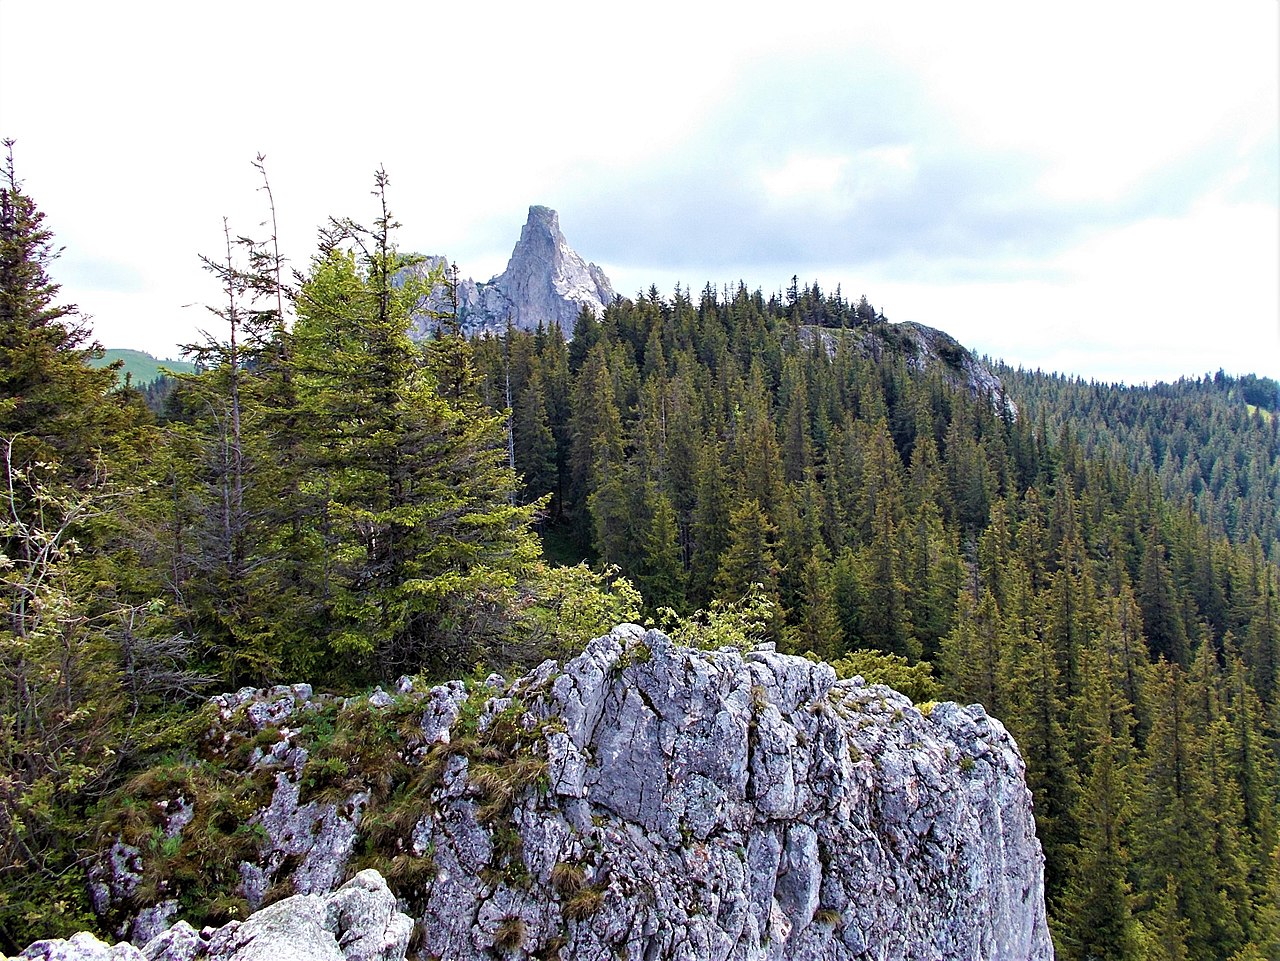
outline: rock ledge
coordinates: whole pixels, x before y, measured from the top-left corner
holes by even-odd
[[[694,650],[634,625],[621,625],[563,665],[550,661],[510,683],[495,675],[479,685],[453,682],[423,690],[402,678],[395,691],[339,701],[314,698],[304,685],[226,695],[213,701],[211,742],[223,767],[215,780],[260,784],[247,848],[239,852],[239,894],[253,909],[282,884],[318,905],[355,866],[380,866],[415,925],[420,956],[462,961],[494,957],[634,961],[926,961],[1041,961],[1054,957],[1043,906],[1043,864],[1021,757],[1005,728],[978,705],[918,705],[887,687],[837,679],[832,667],[771,650]],[[100,911],[150,951],[157,928],[169,923],[183,890],[140,844],[119,840],[97,872]],[[209,802],[156,793],[147,799],[156,819],[135,838],[161,835],[182,848]],[[359,745],[361,762],[348,771],[331,752],[344,737]]]

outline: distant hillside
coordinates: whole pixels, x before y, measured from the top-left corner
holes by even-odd
[[[118,360],[123,362],[121,376],[130,375],[134,385],[140,387],[159,379],[166,371],[182,373],[191,373],[195,371],[195,365],[189,362],[174,360],[161,360],[146,352],[128,349],[106,349],[101,359],[90,361],[94,367],[105,367]]]
[[[1042,423],[1050,436],[1064,440],[1066,428],[1088,457],[1106,456],[1140,474],[1149,469],[1167,497],[1176,503],[1192,502],[1203,522],[1242,546],[1256,535],[1266,556],[1280,557],[1280,421],[1280,383],[1269,377],[1216,375],[1145,386],[1104,385],[1071,377],[999,366],[994,369],[1010,396],[1034,423]]]

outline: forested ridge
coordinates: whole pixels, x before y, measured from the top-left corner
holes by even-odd
[[[1274,406],[1195,399],[1217,387],[1186,385],[1174,420],[1160,390],[1126,391],[1001,369],[1005,393],[974,380],[969,354],[948,341],[929,355],[870,305],[806,286],[768,297],[743,287],[625,297],[574,325],[465,341],[446,313],[432,341],[415,345],[405,331],[439,277],[404,284],[381,174],[374,225],[332,220],[307,268],[289,280],[274,240],[233,240],[206,264],[224,287],[217,338],[193,348],[202,373],[180,376],[161,416],[88,362],[97,349],[48,274],[53,240],[9,165],[0,222],[0,431],[6,459],[2,582],[10,610],[0,640],[0,947],[91,924],[84,875],[102,810],[123,804],[119,787],[146,765],[190,751],[201,696],[236,686],[305,680],[346,692],[409,672],[441,678],[560,655],[616,618],[690,627],[733,611],[786,649],[899,685],[918,700],[980,701],[1009,727],[1024,752],[1045,857],[1049,911],[1062,958],[1267,958],[1280,956],[1280,850],[1277,845],[1280,648],[1276,546],[1277,439]]]
[[[1191,500],[1200,519],[1216,533],[1224,534],[1237,544],[1246,544],[1251,537],[1258,537],[1273,562],[1280,539],[1280,448],[1280,382],[1253,374],[1235,378],[1224,372],[1135,387],[1092,383],[1080,379],[999,365],[997,370],[1010,395],[1034,418],[1044,418],[1039,430],[1056,435],[1069,423],[1088,455],[1101,454],[1138,472],[1153,470],[1167,499],[1179,504]]]

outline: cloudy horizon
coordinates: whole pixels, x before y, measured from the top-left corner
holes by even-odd
[[[403,248],[445,254],[478,281],[502,271],[531,204],[556,208],[569,244],[605,269],[619,293],[744,284],[771,294],[798,280],[869,299],[891,319],[940,327],[974,350],[1021,366],[1132,384],[1217,371],[1280,376],[1280,23],[1277,4],[1243,1],[1213,8],[1174,4],[1040,6],[912,4],[837,12],[802,2],[764,17],[748,5],[727,14],[662,3],[622,14],[579,3],[531,9],[485,4],[427,14],[417,5],[388,3],[377,20],[338,3],[254,5],[232,0],[210,10],[146,3],[0,3],[0,133],[15,140],[16,170],[66,252],[52,269],[67,298],[92,315],[101,342],[170,356],[212,320],[199,304],[216,300],[216,285],[199,270],[198,254],[218,251],[225,215],[234,234],[258,233],[267,212],[252,158],[265,153],[287,257],[305,269],[316,229],[330,214],[372,219],[372,171],[386,167]]]

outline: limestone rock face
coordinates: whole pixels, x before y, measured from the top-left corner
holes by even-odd
[[[238,777],[264,783],[237,891],[254,908],[268,886],[291,885],[298,896],[272,906],[200,950],[226,943],[241,952],[336,916],[364,917],[374,910],[340,911],[351,885],[325,895],[361,858],[380,857],[404,912],[416,922],[419,956],[462,961],[498,956],[642,961],[818,961],[1043,961],[1053,956],[1045,915],[1042,857],[1020,754],[1004,727],[977,705],[917,705],[888,687],[837,679],[831,666],[761,649],[705,651],[679,646],[660,633],[622,624],[563,665],[550,660],[508,685],[502,678],[417,689],[409,678],[365,698],[327,699],[297,685],[215,698],[222,726],[210,734],[214,743],[255,745]],[[334,732],[349,713],[361,731],[383,730],[394,742],[387,751],[363,739],[362,757],[383,756],[381,788],[349,771],[340,791],[299,799],[323,742],[306,740],[308,729]],[[173,903],[138,910],[136,880],[150,870],[156,892],[173,896],[144,850],[117,845],[104,853],[100,898],[132,913],[120,930],[154,939],[154,925],[172,923]],[[401,929],[384,904],[368,936],[342,935],[339,945],[370,944],[370,959]],[[154,830],[190,831],[182,804],[203,810],[200,797],[178,803],[156,797]],[[194,944],[180,923],[167,933],[176,946]],[[281,903],[299,906],[280,919]],[[336,957],[317,945],[312,957]]]
[[[514,307],[514,324],[524,329],[534,329],[540,321],[548,326],[555,321],[567,333],[571,333],[576,317],[583,306],[590,308],[599,316],[614,294],[610,282],[599,267],[585,262],[568,244],[560,230],[558,215],[555,211],[543,206],[531,206],[527,220],[504,273],[492,281]]]
[[[460,278],[456,292],[459,325],[466,334],[504,331],[509,321],[516,328],[533,331],[540,325],[549,328],[556,323],[570,337],[579,312],[586,307],[599,316],[615,295],[609,279],[599,266],[587,262],[570,247],[560,229],[558,214],[553,209],[533,205],[504,272],[483,283]],[[428,314],[452,309],[442,290],[431,297],[428,309],[414,318],[411,334],[422,339],[434,332],[436,321]],[[414,268],[425,276],[427,271],[444,266],[443,257],[431,256]]]
[[[801,340],[807,346],[820,342],[830,357],[834,356],[838,345],[842,343],[858,355],[879,360],[886,355],[900,355],[912,371],[937,370],[946,382],[975,396],[989,401],[995,410],[1016,417],[1018,408],[1006,394],[1002,382],[986,363],[943,331],[914,322],[892,323],[881,321],[845,329],[805,326],[800,329]]]
[[[80,933],[67,940],[40,941],[30,946],[18,958],[45,961],[404,961],[413,921],[396,910],[396,900],[377,871],[363,871],[334,892],[324,895],[295,895],[254,913],[244,923],[233,921],[221,927],[198,932],[181,921],[140,948],[126,942],[109,947],[90,934]]]
[[[418,824],[438,871],[428,895],[413,911],[422,918],[426,952],[443,958],[478,959],[518,931],[522,949],[532,954],[560,944],[562,957],[589,959],[1043,959],[1053,957],[1043,903],[1042,862],[1021,758],[1007,731],[977,706],[935,705],[927,717],[905,697],[885,687],[837,681],[830,666],[771,652],[703,652],[675,646],[663,635],[626,625],[593,643],[562,671],[549,664],[513,685],[508,695],[526,706],[527,724],[546,728],[546,789],[523,798],[511,812],[520,837],[518,862],[501,865],[461,765],[435,810]]]

